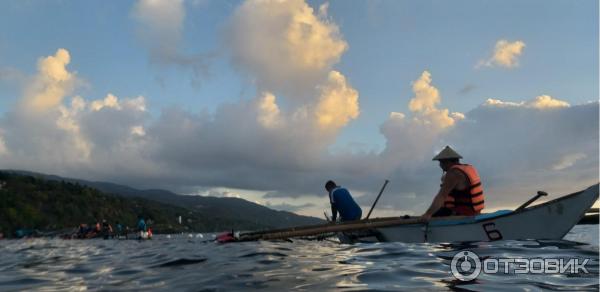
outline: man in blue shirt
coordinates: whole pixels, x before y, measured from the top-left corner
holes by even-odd
[[[347,221],[360,220],[362,215],[362,211],[358,204],[354,201],[351,195],[347,189],[341,187],[336,185],[336,183],[330,180],[326,183],[325,188],[328,192],[331,205],[332,215],[332,220],[335,222],[337,218],[337,214],[339,211],[341,221]]]
[[[147,227],[146,224],[146,223],[142,216],[138,216],[138,221],[137,225],[138,231],[145,232]]]

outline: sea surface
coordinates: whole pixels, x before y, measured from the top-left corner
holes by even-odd
[[[341,291],[376,290],[403,291],[442,290],[479,291],[598,290],[599,271],[598,225],[578,225],[561,241],[502,241],[490,243],[452,244],[424,244],[386,243],[345,245],[330,241],[256,242],[218,244],[210,241],[212,234],[187,234],[156,237],[149,241],[126,240],[72,240],[50,239],[0,240],[0,291],[128,290],[213,291],[265,290],[276,291]],[[589,259],[585,267],[589,273],[553,274],[481,274],[475,280],[463,282],[451,276],[451,260],[457,251],[472,251],[483,258],[538,258]]]

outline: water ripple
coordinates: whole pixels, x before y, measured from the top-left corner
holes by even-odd
[[[425,244],[389,243],[344,245],[327,241],[257,242],[226,244],[207,243],[203,236],[158,236],[153,241],[115,240],[72,240],[46,239],[0,241],[0,291],[27,290],[59,291],[64,290],[128,290],[226,291],[248,289],[258,289],[275,291],[304,290],[324,291],[335,290],[359,291],[368,290],[388,291],[407,290],[515,291],[538,290],[597,291],[599,271],[597,226],[577,226],[567,235],[568,240],[552,241],[505,241],[488,243]],[[564,258],[590,259],[586,266],[590,274],[519,275],[511,274],[482,274],[475,280],[466,283],[455,279],[450,272],[450,264],[454,255],[461,250],[473,251],[483,258],[511,257]],[[596,235],[586,243],[576,242],[590,237],[589,233]]]

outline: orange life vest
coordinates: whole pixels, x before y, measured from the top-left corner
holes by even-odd
[[[483,189],[480,178],[476,170],[473,166],[466,164],[458,164],[451,167],[449,170],[456,169],[465,174],[468,179],[469,186],[464,190],[459,190],[453,189],[444,202],[444,207],[453,210],[456,215],[472,216],[479,214],[484,207],[484,196]]]

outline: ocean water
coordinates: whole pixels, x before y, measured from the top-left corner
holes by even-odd
[[[444,290],[479,291],[598,290],[599,272],[598,225],[577,226],[561,241],[502,241],[490,243],[448,244],[422,244],[386,243],[346,245],[330,241],[254,242],[219,244],[207,241],[212,235],[198,235],[158,236],[149,241],[123,240],[70,240],[52,239],[0,240],[0,291],[116,290],[225,291],[254,290],[288,291],[292,290],[329,291],[386,290],[393,291],[416,290]],[[585,267],[588,273],[554,274],[480,274],[474,281],[462,282],[451,274],[451,260],[458,251],[472,251],[483,258],[538,258],[589,259]]]

